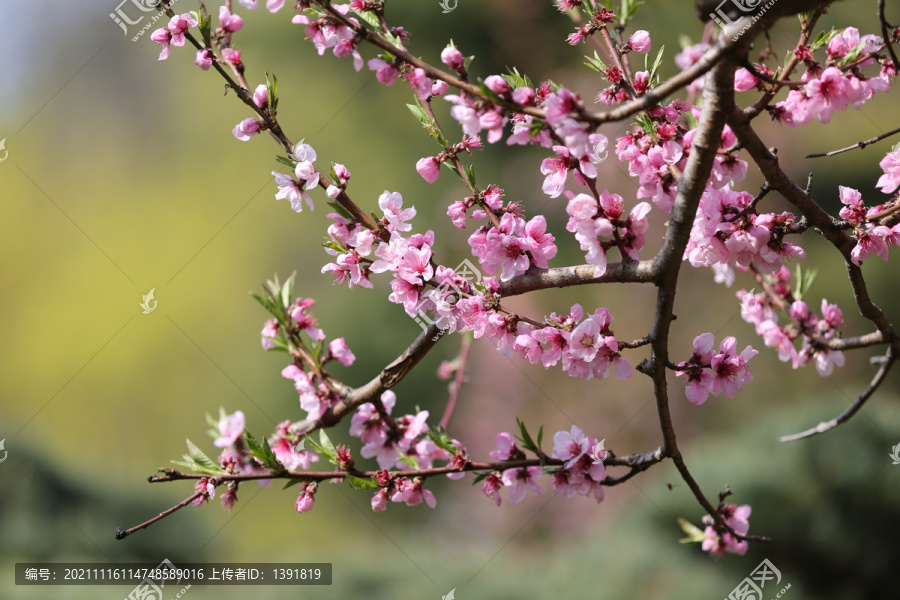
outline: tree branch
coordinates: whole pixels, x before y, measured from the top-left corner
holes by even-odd
[[[854,414],[860,410],[865,403],[875,392],[885,379],[896,359],[892,348],[889,348],[884,357],[884,362],[867,387],[852,405],[838,416],[828,421],[820,422],[817,426],[796,434],[782,436],[779,441],[784,442],[793,441],[810,437],[828,431],[849,420]]]

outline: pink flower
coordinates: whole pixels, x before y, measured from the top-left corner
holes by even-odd
[[[539,467],[526,467],[518,469],[508,469],[503,472],[501,478],[504,486],[509,487],[509,500],[514,504],[520,503],[526,496],[529,490],[535,492],[539,497],[541,494],[541,488],[535,481],[541,478],[542,472]]]
[[[369,60],[367,64],[369,69],[376,72],[376,77],[381,84],[388,86],[392,85],[396,81],[400,74],[400,72],[396,66],[381,59],[377,58],[374,58]]]
[[[501,498],[500,491],[503,486],[502,479],[496,475],[498,474],[492,473],[485,478],[482,487],[482,491],[486,496],[494,501],[497,506],[501,506]]]
[[[739,92],[747,91],[754,88],[757,85],[758,81],[746,68],[741,68],[735,72],[735,82],[734,89]]]
[[[171,18],[167,26],[172,35],[171,43],[176,46],[184,46],[186,39],[184,33],[191,27],[197,26],[197,22],[188,12]]]
[[[237,125],[234,128],[232,132],[234,136],[241,141],[247,141],[260,132],[260,123],[252,118],[246,118]]]
[[[525,455],[516,447],[514,438],[509,432],[501,432],[496,435],[496,443],[499,449],[488,453],[489,455],[497,460],[503,461],[510,460],[514,458],[521,458]]]
[[[276,346],[275,341],[276,339],[277,341],[279,324],[276,319],[268,319],[265,323],[261,333],[262,338],[261,343],[264,350],[268,350]]]
[[[387,490],[382,488],[374,495],[371,501],[371,506],[373,511],[378,512],[382,512],[386,510],[388,501],[387,494],[388,494]]]
[[[350,350],[347,345],[344,338],[338,338],[329,343],[329,350],[332,357],[345,366],[351,366],[355,360],[355,356]]]
[[[292,209],[296,212],[302,212],[303,208],[303,202],[304,200],[312,211],[314,208],[313,199],[306,193],[300,183],[289,176],[276,171],[272,171],[278,190],[275,196],[275,200],[285,199],[289,200]]]
[[[435,157],[424,157],[417,162],[416,167],[417,172],[429,183],[434,183],[440,177],[440,165]]]
[[[391,232],[404,232],[412,230],[412,224],[406,223],[417,215],[415,207],[411,207],[407,209],[402,208],[403,204],[402,195],[398,192],[388,192],[386,189],[379,198],[379,207],[383,212],[388,223],[387,229]]]
[[[454,46],[448,44],[441,53],[441,61],[447,66],[458,71],[464,66],[464,58],[461,52]]]
[[[420,504],[424,501],[430,508],[435,508],[436,502],[434,495],[430,491],[423,488],[423,482],[421,478],[415,478],[413,481],[403,477],[396,481],[396,490],[391,499],[392,502],[404,502],[409,506]]]
[[[237,495],[237,485],[234,483],[229,483],[226,487],[226,491],[222,494],[220,502],[223,507],[228,510],[232,510],[234,503],[238,500]]]
[[[208,71],[212,64],[215,57],[214,53],[209,49],[202,49],[197,51],[194,63],[199,66],[203,71]]]
[[[218,426],[220,437],[213,442],[215,446],[221,448],[232,446],[243,434],[245,423],[245,418],[242,411],[237,411],[234,413],[224,417],[219,420]]]
[[[900,148],[886,154],[879,164],[884,173],[879,179],[876,185],[884,194],[892,194],[900,185]]]
[[[317,488],[317,484],[315,482],[303,483],[303,489],[296,502],[295,507],[297,512],[302,513],[308,512],[312,510],[314,506],[314,494]]]
[[[632,34],[629,40],[629,44],[634,51],[641,54],[647,54],[651,48],[651,39],[649,33],[644,30],[639,30]]]
[[[570,469],[581,456],[590,450],[588,438],[578,427],[573,425],[570,432],[560,431],[555,434],[553,439],[554,443],[554,448],[552,454],[553,458],[561,459],[566,461],[565,468]]]
[[[151,40],[163,46],[159,56],[158,60],[164,60],[168,58],[170,51],[170,45],[172,38],[171,32],[165,28],[161,28],[154,31],[151,35]]]
[[[720,344],[719,352],[711,359],[711,369],[715,373],[715,377],[710,386],[710,392],[715,395],[725,394],[727,398],[732,398],[735,392],[740,390],[745,382],[753,381],[747,362],[759,352],[748,345],[740,354],[736,354],[736,337],[727,337]]]
[[[231,33],[239,31],[243,26],[243,21],[240,16],[232,14],[228,7],[222,6],[219,11],[219,17],[222,29],[226,32]]]
[[[720,556],[726,552],[742,555],[746,553],[749,546],[748,541],[739,541],[727,531],[720,536],[713,526],[707,526],[704,532],[705,537],[701,546],[703,551],[707,551],[714,556]],[[725,523],[739,536],[746,536],[749,530],[748,519],[753,509],[748,505],[737,506],[725,504],[720,511]]]

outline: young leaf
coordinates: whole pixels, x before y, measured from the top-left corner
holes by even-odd
[[[414,470],[419,470],[418,459],[414,456],[402,455],[398,449],[398,459],[401,463],[405,464],[410,467]]]
[[[680,539],[680,543],[701,543],[705,538],[704,532],[694,525],[683,518],[679,516],[677,520],[682,529],[689,537]]]
[[[377,483],[370,479],[365,479],[357,477],[351,475],[347,475],[346,480],[350,487],[359,491],[366,491],[376,489],[379,487]]]
[[[282,489],[283,490],[285,490],[293,486],[303,482],[306,481],[302,478],[296,478],[292,479],[289,479],[288,481]]]
[[[459,451],[450,437],[442,427],[438,427],[435,431],[434,429],[427,431],[427,434],[438,447],[443,449],[455,456]]]
[[[522,443],[524,449],[531,451],[535,453],[539,453],[539,449],[533,440],[528,431],[525,425],[522,421],[517,418],[516,420],[520,430],[521,436],[520,440]]]

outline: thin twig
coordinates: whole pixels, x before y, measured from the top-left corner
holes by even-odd
[[[867,146],[875,143],[900,132],[900,128],[899,128],[867,140],[858,142],[854,145],[824,153],[809,154],[805,158],[810,158],[829,157],[856,149],[856,148],[863,149]]]
[[[796,434],[782,436],[779,441],[784,442],[793,441],[810,437],[830,430],[847,421],[854,416],[874,393],[885,379],[896,359],[890,347],[884,357],[884,362],[867,387],[853,403],[840,415],[828,421],[820,422],[817,426]]]
[[[456,371],[454,380],[450,387],[449,399],[444,413],[439,423],[440,427],[445,430],[454,411],[464,379],[468,356],[471,344],[471,336],[468,334],[463,334],[460,351],[457,361]]]
[[[203,494],[203,493],[198,491],[176,505],[143,523],[131,528],[124,530],[117,528],[115,535],[116,540],[121,540],[135,532],[146,528],[158,521],[172,514],[178,510],[191,503]],[[153,482],[154,477],[149,480]]]

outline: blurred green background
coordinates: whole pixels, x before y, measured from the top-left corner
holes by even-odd
[[[302,418],[294,388],[279,375],[285,356],[261,351],[258,333],[266,316],[249,295],[267,278],[297,271],[298,294],[319,300],[314,313],[330,338],[344,336],[359,359],[353,369],[333,369],[350,384],[362,384],[408,345],[420,330],[388,296],[383,279],[374,290],[338,290],[321,271],[327,208],[319,194],[316,211],[297,214],[273,198],[276,145],[264,136],[240,144],[230,131],[248,113],[213,72],[199,71],[188,48],[173,48],[169,61],[157,62],[159,47],[145,35],[134,44],[110,18],[117,1],[45,2],[0,4],[0,134],[10,155],[0,166],[0,252],[0,433],[9,456],[0,466],[0,598],[122,598],[130,587],[15,587],[12,564],[27,561],[161,562],[249,561],[334,563],[334,585],[326,588],[192,587],[188,598],[438,598],[455,588],[457,598],[587,597],[592,598],[722,598],[765,557],[781,571],[790,598],[896,598],[899,470],[887,455],[900,440],[899,379],[894,372],[870,404],[848,424],[825,436],[786,445],[776,439],[832,417],[850,403],[874,372],[867,350],[849,354],[847,366],[824,380],[811,369],[794,373],[765,348],[753,363],[756,380],[734,399],[714,399],[699,409],[685,401],[680,382],[673,386],[672,408],[686,460],[710,497],[728,483],[738,503],[752,503],[751,532],[775,537],[773,544],[753,546],[747,556],[712,560],[695,546],[678,545],[677,514],[697,523],[702,513],[669,462],[607,492],[605,503],[555,497],[545,477],[543,495],[497,509],[475,487],[434,482],[438,508],[391,506],[385,514],[370,511],[368,494],[323,484],[313,513],[294,513],[295,492],[244,484],[232,514],[214,504],[185,510],[121,542],[112,539],[116,528],[137,525],[190,494],[190,483],[148,485],[145,478],[183,453],[185,437],[213,452],[203,414],[242,409],[255,436],[268,435],[280,420]],[[236,35],[252,86],[274,71],[281,83],[280,119],[289,137],[313,144],[321,164],[343,162],[353,174],[349,192],[368,211],[383,190],[400,191],[418,210],[415,229],[440,231],[437,253],[451,267],[467,256],[467,233],[449,228],[445,206],[466,193],[447,173],[430,187],[414,172],[415,161],[436,148],[403,106],[412,97],[406,86],[382,87],[368,70],[355,74],[349,61],[317,56],[286,8],[275,15],[236,8],[248,25]],[[513,431],[516,416],[551,434],[575,423],[619,453],[650,450],[660,443],[648,380],[583,382],[500,355],[488,344],[475,343],[467,382],[449,430],[478,458],[487,455],[497,431]],[[574,26],[548,2],[459,0],[457,10],[443,15],[437,1],[388,0],[388,21],[410,31],[412,52],[434,63],[449,38],[477,59],[471,71],[481,77],[516,66],[537,81],[549,78],[579,91],[588,102],[604,85],[580,63],[589,46],[570,47],[562,41]],[[799,182],[812,170],[814,196],[836,213],[838,184],[859,188],[870,205],[879,202],[877,165],[889,144],[814,162],[803,155],[842,147],[899,126],[896,98],[885,94],[862,108],[837,115],[832,123],[792,131],[760,122],[761,132]],[[546,212],[561,249],[555,265],[584,262],[576,242],[564,232],[564,204],[540,193],[539,151],[499,145],[475,154],[479,184],[498,183],[531,214]],[[673,355],[689,353],[692,336],[705,330],[763,347],[751,327],[740,320],[734,289],[713,285],[710,272],[685,269],[673,335]],[[652,287],[607,286],[599,289],[553,290],[509,302],[532,315],[566,311],[573,301],[611,309],[619,338],[641,338],[652,320]],[[702,36],[691,2],[649,0],[633,25],[651,31],[655,50],[666,44],[663,76],[674,74],[680,35]],[[809,231],[804,238],[810,265],[821,271],[808,299],[816,307],[823,296],[845,308],[847,336],[871,329],[857,318],[839,256]],[[397,389],[399,413],[421,406],[439,419],[448,393],[435,368],[458,351],[458,335],[443,341]],[[864,266],[874,300],[897,321],[897,269],[872,258]],[[875,0],[849,0],[834,7],[822,23],[876,32]],[[613,159],[601,166],[603,185],[633,201],[635,184]],[[770,34],[777,52],[795,40],[796,21],[785,20]],[[138,303],[152,287],[159,306],[143,315]],[[439,101],[438,115],[453,139],[459,131]],[[615,123],[600,130],[612,139],[629,126]],[[754,192],[762,182],[752,173],[744,188]],[[179,0],[178,11],[197,8],[188,0]],[[346,442],[345,426],[332,435]]]

